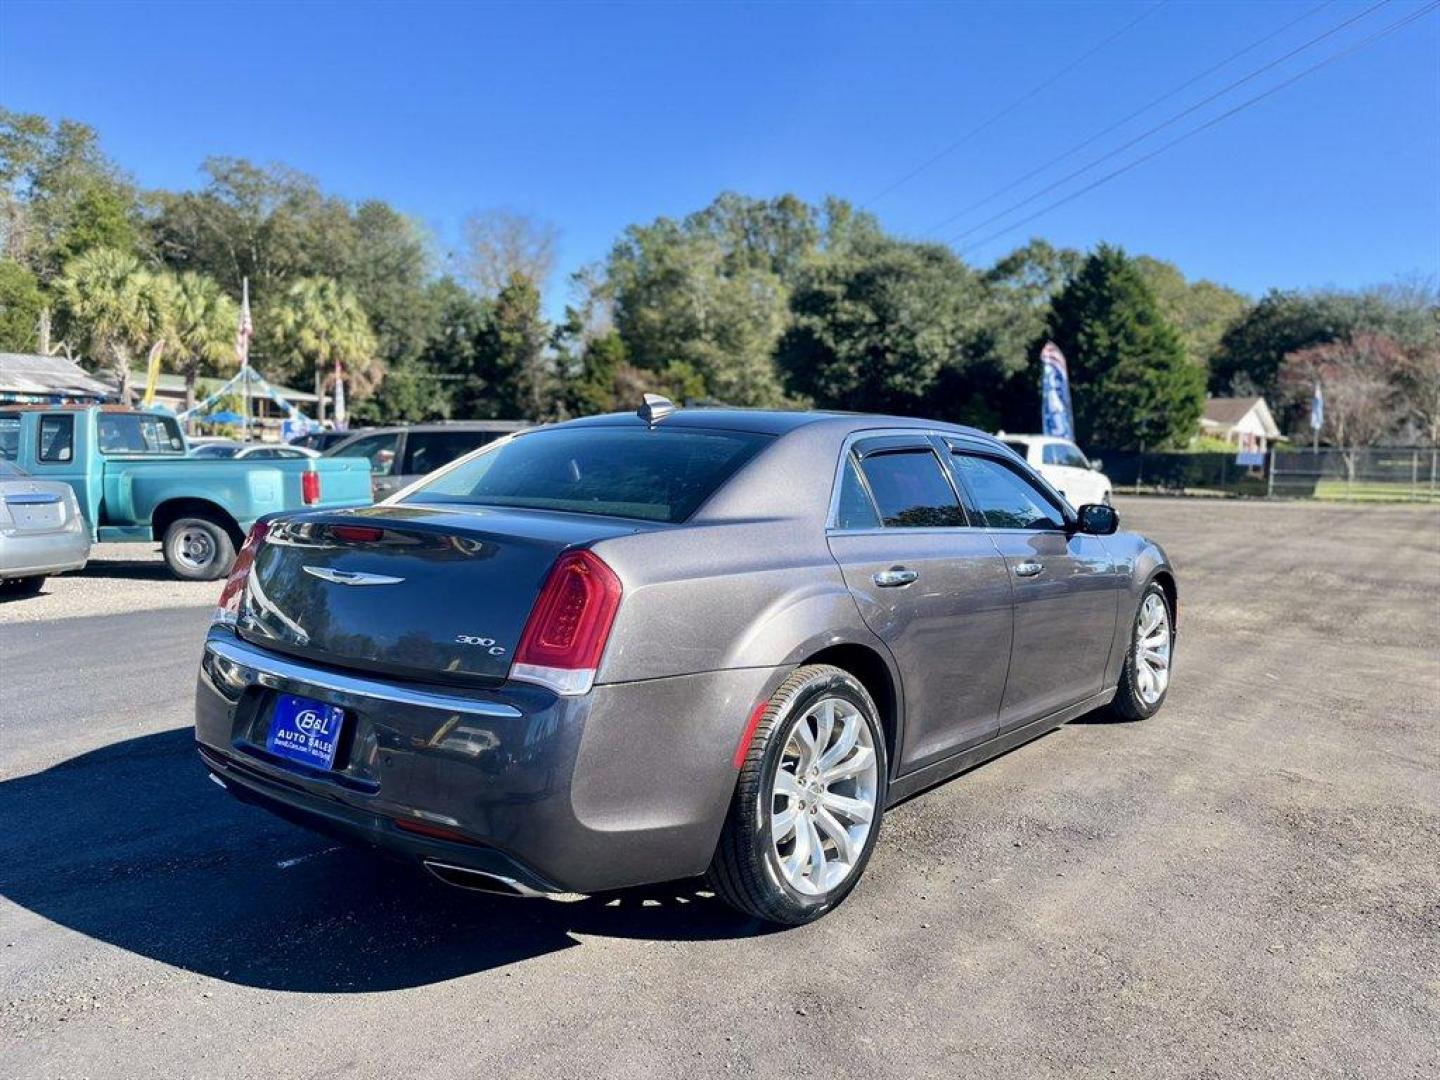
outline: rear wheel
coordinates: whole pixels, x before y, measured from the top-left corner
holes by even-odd
[[[800,667],[777,690],[766,707],[742,767],[733,801],[708,877],[719,895],[742,912],[785,925],[798,925],[816,919],[841,902],[855,886],[873,850],[885,802],[887,769],[885,745],[875,705],[862,685],[851,674],[826,664]]]
[[[215,580],[229,573],[235,557],[234,544],[227,531],[219,524],[206,518],[188,517],[178,519],[167,528],[162,542],[164,557],[171,571],[177,578],[199,581]]]
[[[1112,706],[1113,711],[1123,718],[1130,720],[1146,719],[1159,710],[1168,691],[1174,640],[1174,626],[1168,598],[1159,584],[1151,583],[1143,594],[1133,625],[1129,648],[1118,691]]]

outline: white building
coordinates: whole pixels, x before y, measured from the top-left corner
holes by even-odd
[[[1284,439],[1263,397],[1256,396],[1243,398],[1207,398],[1204,414],[1199,422],[1202,435],[1223,439],[1233,444],[1239,452],[1265,453],[1273,443]]]

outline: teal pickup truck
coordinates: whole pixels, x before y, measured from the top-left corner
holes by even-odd
[[[187,445],[177,421],[172,416],[112,406],[0,406],[0,453],[37,479],[65,481],[74,489],[94,541],[160,542],[167,565],[177,578],[208,581],[226,575],[250,525],[260,516],[289,509],[367,505],[371,500],[370,461],[344,457],[239,461],[187,457]]]

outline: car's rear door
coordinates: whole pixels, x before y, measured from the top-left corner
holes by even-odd
[[[1014,643],[999,721],[1002,733],[1099,693],[1114,637],[1122,577],[1102,538],[1070,531],[1065,511],[1047,487],[1024,466],[998,450],[990,452],[962,441],[947,440],[953,473],[967,493],[967,503],[984,517],[991,538],[1005,560],[1014,588]]]
[[[995,736],[1011,648],[1012,618],[1011,588],[1007,566],[984,527],[970,521],[935,447],[923,433],[863,437],[847,448],[828,540],[867,626],[888,645],[899,669],[906,710],[899,756],[899,771],[904,773]]]

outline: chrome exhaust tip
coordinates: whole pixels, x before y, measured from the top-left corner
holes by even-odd
[[[548,895],[509,877],[427,859],[423,861],[424,867],[439,880],[451,886],[497,895],[517,897],[540,897]]]

